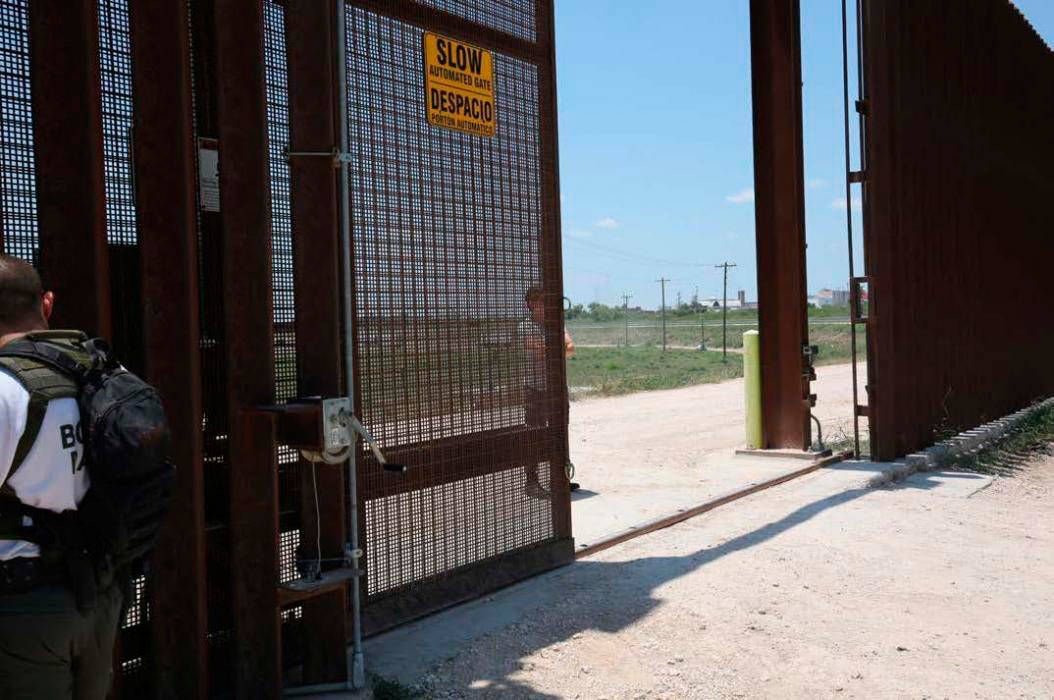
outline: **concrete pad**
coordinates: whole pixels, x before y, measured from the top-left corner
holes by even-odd
[[[730,449],[702,455],[693,463],[669,467],[628,469],[616,475],[611,475],[607,483],[586,488],[590,482],[583,479],[583,490],[572,494],[572,527],[577,547],[583,548],[631,528],[694,506],[732,491],[742,489],[802,468],[805,464],[802,460],[791,457],[778,458],[737,455]]]
[[[993,482],[993,476],[966,472],[946,471],[920,471],[904,479],[898,486],[904,488],[931,488],[936,495],[948,498],[968,498],[990,486]]]

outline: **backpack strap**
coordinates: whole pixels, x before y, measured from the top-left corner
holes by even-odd
[[[49,343],[69,344],[70,350],[75,352],[76,344],[84,337],[74,333],[51,332],[44,334],[32,334],[0,348],[0,368],[15,378],[29,394],[26,423],[13,457],[12,464],[0,488],[0,539],[18,539],[44,544],[37,521],[48,517],[47,512],[21,504],[9,481],[25,460],[39,436],[50,401],[63,398],[78,398],[80,391],[79,375],[83,369],[74,374],[70,365],[76,365],[78,358],[70,356]],[[23,525],[23,516],[32,516],[35,526],[28,528]]]
[[[26,352],[21,340],[0,349],[0,366],[20,382],[29,394],[26,424],[15,452],[11,466],[0,490],[0,494],[14,497],[14,493],[7,482],[22,464],[38,438],[50,401],[63,398],[78,398],[80,391],[79,380]],[[37,349],[54,350],[49,346],[35,343]],[[74,358],[66,358],[71,362],[75,362]],[[53,351],[58,354],[63,354],[58,350]]]
[[[82,381],[87,373],[95,366],[96,343],[88,340],[84,334],[78,332],[62,331],[42,331],[28,334],[12,342],[0,349],[0,356],[24,358],[43,365],[48,365],[53,370]]]

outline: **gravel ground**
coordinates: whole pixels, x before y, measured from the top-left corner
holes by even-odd
[[[1054,458],[1033,462],[1013,478],[974,481],[972,475],[917,475],[904,483],[880,489],[844,488],[846,472],[822,471],[674,527],[632,541],[505,593],[531,602],[522,614],[466,645],[455,647],[418,684],[428,698],[1052,698],[1054,689]],[[487,615],[497,603],[482,602],[470,614]]]
[[[734,449],[745,445],[743,379],[718,383],[578,401],[571,404],[569,434],[572,460],[576,467],[575,479],[584,489],[574,496],[572,509],[573,531],[577,542],[591,542],[654,518],[667,515],[756,480],[756,473],[735,468]],[[817,369],[818,381],[812,385],[819,398],[815,411],[827,437],[852,432],[852,365],[828,365]]]

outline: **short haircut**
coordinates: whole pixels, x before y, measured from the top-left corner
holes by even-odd
[[[42,283],[39,275],[32,265],[17,258],[0,255],[0,329],[10,329],[31,320],[40,313],[41,300],[43,293]]]

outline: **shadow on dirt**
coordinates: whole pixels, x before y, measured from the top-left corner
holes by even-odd
[[[723,557],[766,542],[828,510],[875,492],[871,488],[858,488],[815,501],[753,531],[683,556],[650,557],[623,562],[583,560],[463,607],[442,613],[378,639],[367,648],[372,663],[381,675],[394,674],[403,682],[418,684],[423,697],[512,698],[558,698],[535,690],[512,677],[524,668],[524,658],[590,629],[614,634],[639,621],[662,603],[651,594],[654,590]],[[500,674],[480,675],[464,686],[452,687],[444,680],[443,660],[461,668],[501,668]],[[620,601],[590,617],[584,617],[581,611],[597,598]],[[940,483],[924,479],[913,482],[913,488],[932,489]],[[517,634],[489,637],[498,632],[511,628]],[[430,651],[438,652],[430,660]]]

